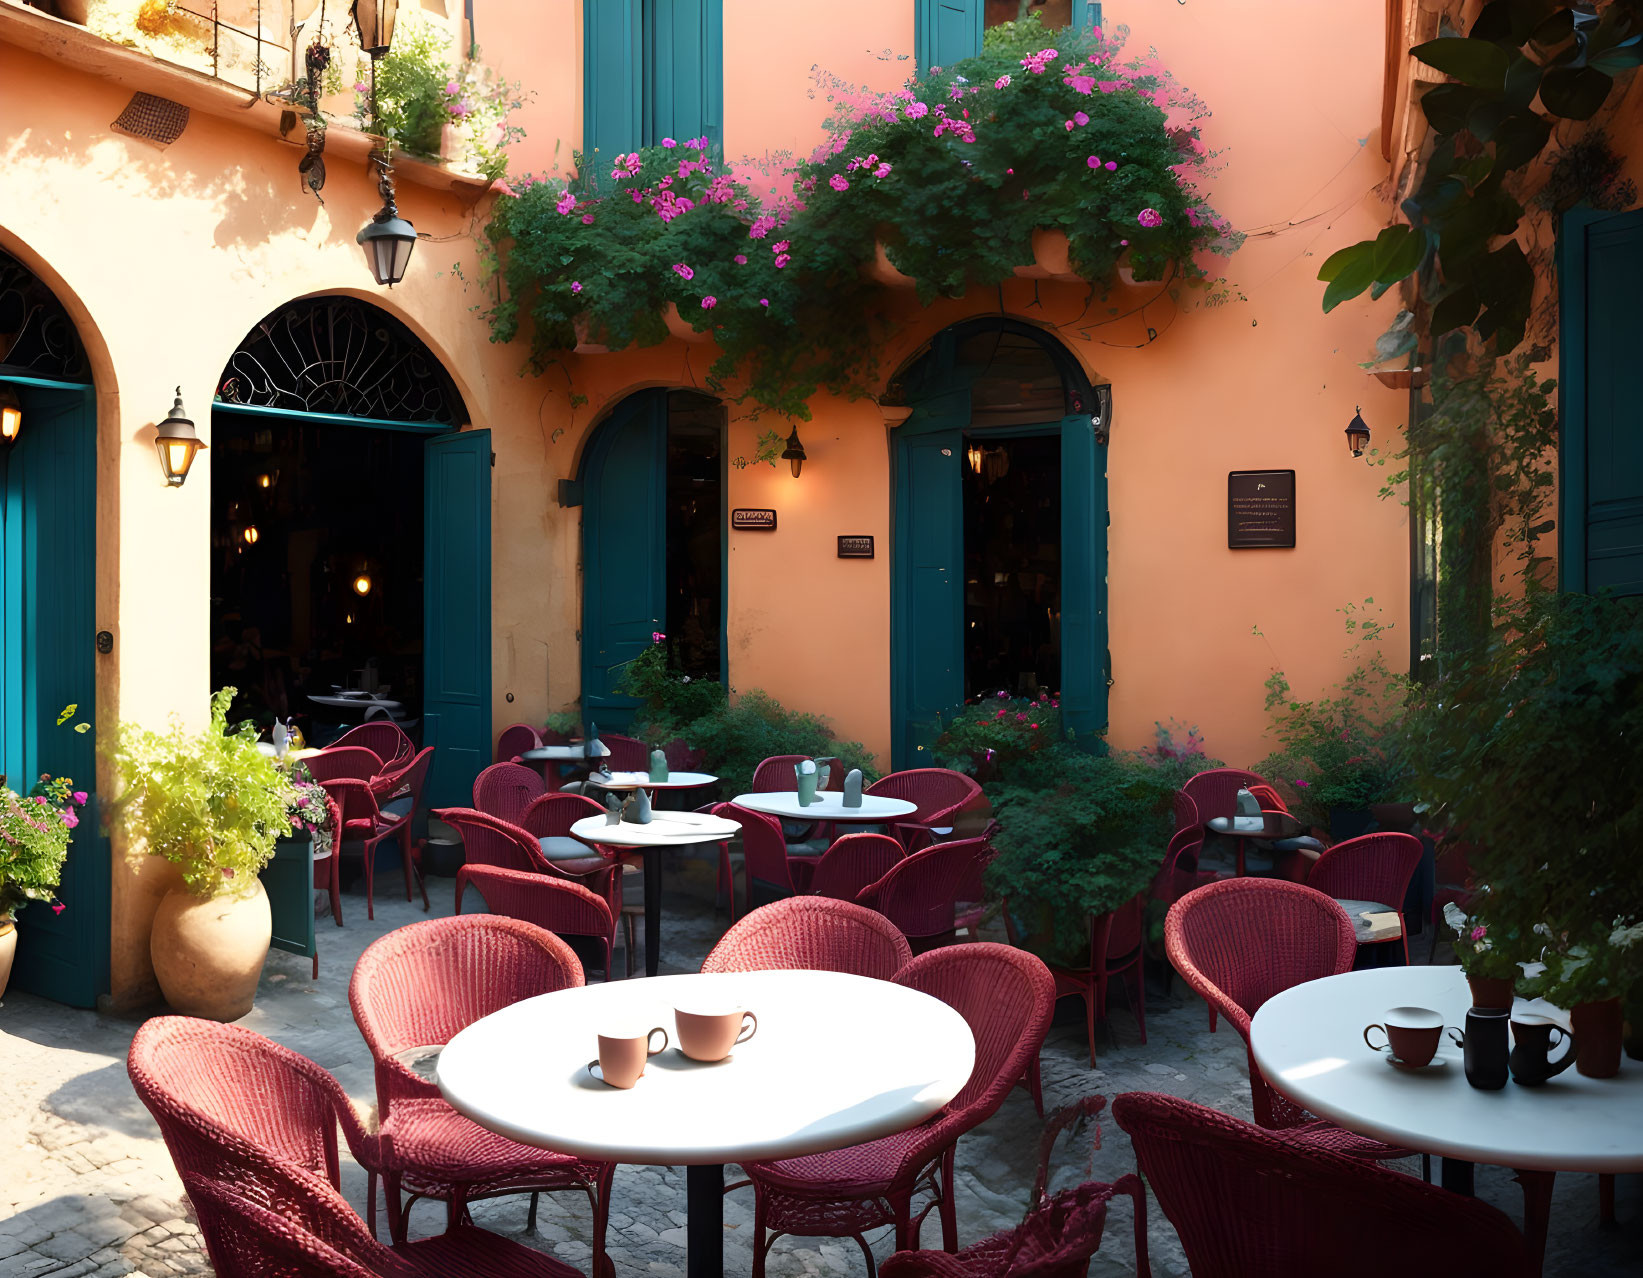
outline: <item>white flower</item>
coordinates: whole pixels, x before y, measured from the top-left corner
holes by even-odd
[[[1547,965],[1543,962],[1534,961],[1530,962],[1519,961],[1518,965],[1522,971],[1525,978],[1531,980],[1543,974],[1547,969]]]
[[[1532,931],[1536,934],[1549,937],[1552,935],[1550,926],[1543,922],[1533,925]]]
[[[688,684],[691,682],[691,678],[688,676],[682,676],[682,684]]]
[[[1459,934],[1463,934],[1467,930],[1468,920],[1466,915],[1455,902],[1447,902],[1444,907],[1443,913],[1445,922]]]
[[[1609,939],[1609,944],[1616,948],[1628,949],[1639,941],[1643,939],[1643,921],[1626,927],[1623,919],[1617,919]]]

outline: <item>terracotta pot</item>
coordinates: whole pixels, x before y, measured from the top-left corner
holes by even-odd
[[[8,982],[14,959],[17,941],[15,926],[11,919],[0,920],[0,997],[3,997]]]
[[[1511,978],[1488,978],[1477,976],[1468,976],[1467,980],[1471,990],[1473,1007],[1482,1008],[1498,1008],[1510,1010],[1513,1005],[1515,980]]]
[[[269,949],[272,930],[270,904],[260,882],[253,879],[252,890],[243,895],[203,898],[181,889],[172,889],[162,900],[154,919],[150,942],[151,957],[160,988],[171,1008],[178,1013],[226,1022],[239,1019],[251,1011],[261,971]]]
[[[874,261],[860,266],[860,275],[887,287],[909,289],[915,287],[914,279],[900,271],[889,259],[885,244],[878,240],[875,244]]]
[[[669,302],[661,314],[669,333],[674,337],[686,342],[695,344],[706,343],[712,339],[711,332],[697,331],[683,317],[675,304]]]
[[[1032,232],[1031,242],[1034,261],[1032,266],[1020,266],[1013,268],[1015,276],[1025,278],[1070,281],[1078,279],[1070,263],[1070,246],[1065,232],[1053,229],[1037,229]]]
[[[597,354],[609,352],[609,346],[600,340],[595,340],[596,335],[592,331],[590,320],[584,315],[576,315],[573,320],[573,326],[577,340],[574,350],[580,354]],[[603,333],[596,336],[602,339]]]
[[[1610,1078],[1618,1073],[1620,1064],[1623,1020],[1621,1000],[1617,997],[1597,1002],[1577,1004],[1571,1010],[1571,1023],[1577,1050],[1576,1069],[1584,1076],[1594,1078]]]

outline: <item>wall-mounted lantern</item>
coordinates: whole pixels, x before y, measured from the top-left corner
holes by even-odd
[[[1344,430],[1349,448],[1353,457],[1363,456],[1370,439],[1370,429],[1361,416],[1361,408],[1356,408],[1354,417]]]
[[[356,241],[364,250],[367,262],[376,282],[390,288],[403,280],[417,237],[414,226],[399,216],[388,161],[383,153],[373,153],[372,159],[379,169],[379,191],[384,201],[383,206],[356,236]]]
[[[368,595],[372,589],[373,585],[372,579],[368,573],[362,571],[353,579],[352,586],[355,593],[362,598]]]
[[[788,439],[781,457],[789,461],[792,475],[796,478],[800,475],[803,463],[807,456],[795,425]]]
[[[20,433],[22,422],[22,408],[18,395],[9,387],[0,385],[0,449],[8,449],[15,444]]]
[[[270,489],[277,485],[280,472],[276,469],[271,471],[263,472],[256,475],[255,482],[258,488],[266,490]]]
[[[252,524],[247,526],[242,533],[242,538],[246,545],[255,545],[260,539],[260,533],[256,525]]]
[[[378,60],[389,52],[397,16],[398,0],[353,0],[352,14],[363,52]]]
[[[173,407],[156,429],[156,445],[167,485],[179,487],[184,483],[197,453],[206,449],[207,445],[199,439],[193,421],[186,416],[179,385]]]

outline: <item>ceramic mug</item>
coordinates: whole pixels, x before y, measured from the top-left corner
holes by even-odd
[[[757,1031],[757,1018],[752,1012],[739,1009],[722,1012],[704,1012],[675,1008],[678,1047],[688,1058],[704,1062],[717,1062],[728,1056],[733,1047],[751,1039]]]
[[[1474,1007],[1466,1013],[1466,1026],[1464,1036],[1452,1026],[1448,1031],[1464,1052],[1464,1070],[1468,1083],[1476,1089],[1497,1090],[1505,1086],[1508,1076],[1508,1026],[1511,1013],[1508,1009]]]
[[[598,1034],[599,1056],[587,1064],[587,1072],[592,1075],[594,1065],[599,1065],[603,1083],[621,1089],[632,1088],[644,1072],[648,1057],[662,1051],[668,1046],[669,1038],[665,1028],[658,1026],[645,1033],[616,1035]],[[660,1045],[652,1047],[651,1043],[657,1034],[663,1036]]]
[[[1388,1009],[1383,1015],[1383,1023],[1368,1025],[1363,1032],[1364,1042],[1375,1052],[1390,1052],[1393,1058],[1405,1065],[1418,1068],[1430,1063],[1437,1051],[1443,1027],[1443,1018],[1437,1011],[1409,1005]],[[1387,1041],[1378,1046],[1370,1040],[1370,1030],[1381,1029]]]

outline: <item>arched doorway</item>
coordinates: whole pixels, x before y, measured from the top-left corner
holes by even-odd
[[[266,317],[242,340],[222,372],[213,409],[212,683],[240,689],[234,713],[262,721],[294,716],[315,745],[366,717],[393,716],[423,745],[437,746],[426,793],[430,806],[465,805],[476,773],[490,760],[490,432],[465,428],[469,412],[449,375],[423,343],[394,317],[359,298],[320,296],[289,303]]]
[[[714,398],[691,391],[655,388],[625,397],[591,435],[579,470],[583,544],[581,677],[583,718],[624,729],[632,720],[635,703],[614,690],[622,665],[642,653],[658,632],[667,634],[671,664],[683,674],[725,679],[725,557],[724,406]]]
[[[892,753],[896,768],[915,767],[937,731],[938,716],[966,701],[996,691],[1057,694],[1066,727],[1081,737],[1105,728],[1108,667],[1106,611],[1106,423],[1110,415],[1110,389],[1091,385],[1071,355],[1043,331],[1020,321],[988,316],[946,329],[893,381],[887,400],[912,406],[908,420],[894,431],[895,505],[892,581]]]
[[[94,789],[94,735],[59,722],[60,711],[74,703],[77,723],[95,723],[96,419],[89,361],[73,322],[49,289],[18,260],[0,249],[0,391],[14,398],[22,419],[13,444],[0,443],[0,773],[22,794],[42,772],[73,777],[78,788]],[[57,894],[65,907],[60,913],[36,903],[18,914],[19,941],[12,985],[74,1006],[91,1007],[108,988],[110,861],[95,808],[84,814],[70,845]]]

